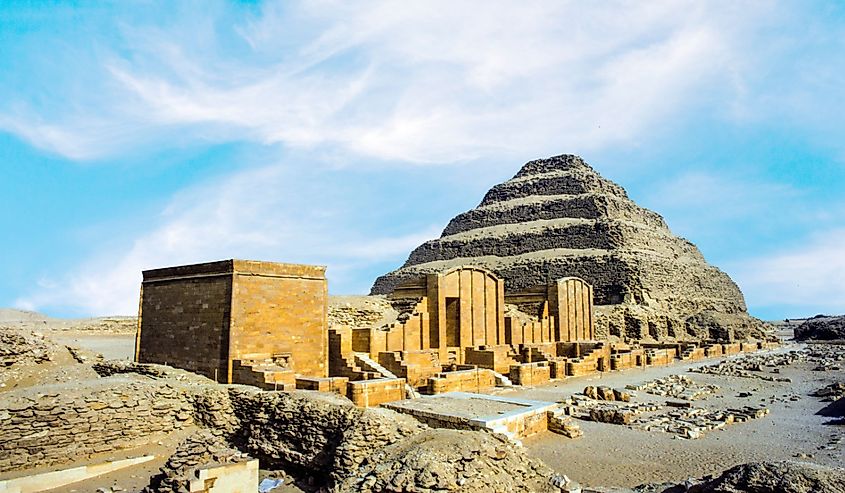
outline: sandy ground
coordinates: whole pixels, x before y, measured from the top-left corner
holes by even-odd
[[[693,406],[714,409],[764,404],[770,409],[770,414],[759,419],[731,425],[722,430],[713,431],[696,440],[679,439],[667,433],[641,431],[622,426],[578,420],[585,436],[573,440],[548,432],[533,436],[523,442],[529,454],[541,459],[556,470],[588,486],[611,486],[632,487],[643,483],[679,480],[716,473],[740,463],[767,460],[793,460],[801,453],[810,457],[800,459],[826,465],[845,466],[845,447],[839,445],[827,450],[831,437],[845,435],[845,426],[828,424],[830,419],[815,414],[828,404],[807,394],[829,383],[845,381],[845,370],[818,372],[810,370],[816,365],[801,363],[781,369],[780,376],[792,378],[792,383],[773,382],[739,377],[726,377],[686,372],[689,367],[715,363],[716,359],[701,362],[576,378],[542,387],[512,391],[502,394],[538,400],[556,401],[582,391],[586,385],[605,385],[618,388],[673,374],[685,374],[697,383],[718,385],[722,388],[718,393],[693,402]],[[632,402],[665,402],[666,398],[638,392]],[[738,397],[738,392],[752,392],[752,397]],[[793,394],[801,397],[796,401],[788,400]]]
[[[49,332],[47,333],[50,338],[60,344],[78,347],[102,354],[105,359],[133,360],[134,356],[135,334],[112,334],[92,333],[88,331],[62,331],[60,332]]]
[[[580,392],[588,385],[605,385],[618,388],[673,374],[685,374],[698,383],[718,385],[722,390],[707,398],[694,401],[694,406],[717,409],[765,403],[772,413],[759,419],[731,425],[721,431],[713,431],[696,440],[683,440],[666,433],[640,431],[621,426],[578,420],[585,436],[574,440],[552,433],[541,433],[523,441],[529,454],[541,459],[554,469],[588,486],[633,486],[644,483],[686,479],[716,473],[737,464],[754,461],[794,459],[799,453],[810,457],[800,459],[827,465],[845,466],[845,446],[838,445],[829,450],[825,448],[833,435],[845,435],[845,426],[827,424],[831,420],[815,414],[827,404],[808,394],[829,383],[845,381],[845,370],[821,372],[812,371],[813,364],[801,363],[782,368],[779,376],[792,378],[792,383],[767,382],[759,379],[705,375],[685,371],[691,367],[716,363],[717,359],[691,363],[599,374],[594,376],[572,378],[540,387],[503,391],[500,395],[555,402]],[[98,488],[116,486],[126,491],[140,491],[190,430],[182,433],[152,438],[149,446],[82,459],[82,463],[95,464],[103,461],[148,454],[157,455],[152,462],[58,489],[53,492],[73,492],[94,491]],[[108,358],[131,359],[134,349],[134,334],[70,330],[44,331],[57,342],[104,354]],[[50,378],[41,381],[51,382],[55,373],[72,367],[64,360],[43,367]],[[665,402],[664,398],[637,391],[634,402]],[[287,485],[278,492],[297,492],[298,488]],[[73,375],[62,375],[56,382],[68,382]],[[738,398],[738,392],[752,392],[752,397]],[[777,351],[784,351],[801,347],[792,344]],[[793,394],[801,397],[796,401],[788,400]],[[61,465],[62,469],[79,464]]]

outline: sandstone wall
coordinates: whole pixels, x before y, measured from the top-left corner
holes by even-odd
[[[188,279],[176,279],[145,283],[142,287],[141,324],[137,361],[143,363],[158,363],[189,370],[222,382],[226,382],[228,373],[228,333],[232,287],[230,276],[218,275]]]
[[[232,359],[248,358],[252,354],[274,354],[285,353],[290,354],[293,367],[298,374],[315,377],[328,377],[327,328],[327,310],[328,302],[327,285],[323,267],[253,262],[236,261],[234,280],[231,321],[230,354]]]

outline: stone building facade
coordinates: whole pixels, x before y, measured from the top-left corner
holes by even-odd
[[[136,358],[137,362],[166,364],[198,373],[222,383],[254,383],[250,377],[255,373],[277,387],[294,385],[296,375],[319,377],[328,377],[327,328],[327,285],[325,267],[242,260],[212,262],[144,271],[139,314],[139,327],[136,344]]]

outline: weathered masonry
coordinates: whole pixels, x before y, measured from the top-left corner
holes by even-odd
[[[545,340],[540,342],[559,341],[563,342],[590,341],[595,339],[595,333],[592,309],[593,305],[593,288],[582,279],[575,277],[566,277],[550,283],[515,293],[508,293],[505,298],[506,303],[520,307],[522,311],[536,316],[539,322],[547,322],[542,328]],[[507,331],[511,334],[508,343],[519,343],[528,342],[523,327],[507,325]]]
[[[398,314],[394,321],[381,325],[338,324],[328,327],[325,267],[240,260],[227,260],[144,271],[136,351],[136,361],[166,364],[199,373],[222,383],[248,384],[271,390],[305,389],[341,393],[360,406],[374,406],[420,393],[439,394],[455,391],[483,392],[503,384],[537,385],[555,379],[698,358],[729,352],[734,349],[711,341],[662,343],[646,340],[627,343],[595,340],[592,287],[581,278],[565,277],[521,291],[505,292],[504,281],[488,270],[475,266],[460,266],[411,278],[398,285],[385,299]]]
[[[255,383],[254,378],[261,378],[266,383],[282,387],[294,385],[295,376],[328,377],[327,330],[327,285],[325,267],[241,260],[213,262],[143,271],[139,317],[139,329],[136,342],[136,358],[138,362],[166,364],[196,372],[222,383]]]
[[[459,267],[440,273],[429,274],[402,284],[392,293],[391,298],[410,300],[418,304],[410,323],[406,322],[402,328],[404,333],[415,332],[418,324],[420,331],[420,345],[414,342],[392,349],[437,349],[439,358],[444,362],[451,360],[464,363],[464,349],[478,346],[503,344],[505,338],[504,325],[504,283],[489,270],[473,267]]]

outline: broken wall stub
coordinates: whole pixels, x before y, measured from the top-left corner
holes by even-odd
[[[294,369],[298,374],[317,377],[328,377],[327,330],[327,282],[325,278],[325,267],[240,260],[221,261],[144,271],[139,312],[139,329],[136,345],[136,362],[159,363],[194,371],[222,383],[233,383],[233,362],[239,360],[270,360],[277,365]]]

